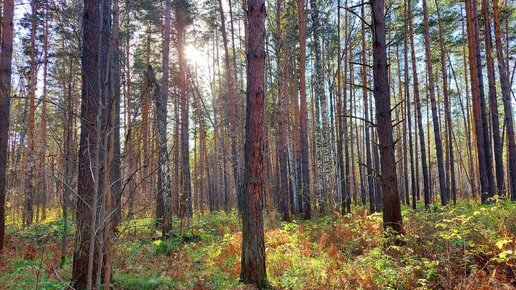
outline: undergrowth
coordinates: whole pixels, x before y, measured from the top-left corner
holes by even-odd
[[[268,279],[272,288],[283,289],[514,289],[516,282],[516,204],[508,201],[498,200],[489,205],[479,205],[475,202],[460,202],[454,207],[435,207],[430,210],[403,209],[405,234],[401,238],[401,243],[395,243],[383,232],[381,214],[368,215],[364,209],[357,209],[351,214],[342,216],[337,213],[307,221],[279,222],[273,213],[266,218],[266,262]],[[239,287],[240,259],[242,238],[238,216],[234,211],[229,214],[218,212],[203,216],[196,216],[188,227],[181,233],[179,220],[174,220],[174,235],[162,241],[152,218],[134,219],[121,225],[113,262],[113,285],[118,289],[233,289]],[[66,259],[64,265],[60,265],[61,250],[60,245],[63,228],[62,219],[55,218],[41,224],[23,229],[11,226],[8,231],[6,251],[0,262],[0,289],[46,289],[64,289],[71,277],[71,258]],[[73,228],[71,223],[67,251],[68,258],[73,254]]]

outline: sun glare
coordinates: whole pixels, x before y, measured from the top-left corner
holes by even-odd
[[[185,55],[188,62],[192,65],[199,66],[203,66],[207,61],[207,55],[201,50],[195,46],[191,44],[188,44],[185,48]]]

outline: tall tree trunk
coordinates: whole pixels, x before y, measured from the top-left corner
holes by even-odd
[[[404,70],[404,79],[405,95],[406,113],[405,118],[407,119],[408,139],[409,147],[410,177],[411,181],[410,190],[412,198],[412,208],[416,210],[416,200],[417,182],[415,174],[415,170],[418,170],[415,166],[413,142],[412,129],[412,120],[411,107],[410,92],[409,88],[410,84],[409,72],[408,51],[409,48],[408,43],[408,22],[411,20],[406,17],[404,23],[404,39],[403,48]],[[405,15],[408,15],[408,10],[412,8],[408,6],[409,0],[404,0],[404,11]]]
[[[181,184],[182,204],[180,210],[180,216],[191,218],[192,214],[191,186],[189,154],[189,97],[186,88],[186,62],[184,53],[185,39],[186,17],[184,7],[181,7],[179,3],[176,3],[175,9],[178,46],[179,80],[179,92],[181,112]]]
[[[44,24],[43,47],[43,84],[42,105],[40,139],[40,160],[39,183],[41,215],[41,220],[46,220],[46,206],[47,194],[46,171],[46,140],[47,118],[47,83],[48,61],[48,3],[44,3]]]
[[[266,288],[265,250],[262,211],[262,196],[264,187],[263,172],[263,161],[264,122],[265,97],[264,84],[265,42],[265,19],[266,13],[264,0],[248,0],[246,16],[248,22],[247,35],[253,35],[248,39],[247,48],[247,105],[245,147],[245,166],[242,189],[243,207],[242,216],[243,234],[240,279],[247,284],[251,284],[260,289]]]
[[[361,57],[362,65],[361,63],[362,71],[361,69],[362,91],[363,100],[364,124],[364,135],[365,141],[364,148],[366,157],[367,187],[369,199],[369,212],[372,213],[376,212],[375,203],[374,186],[373,181],[373,168],[371,152],[370,135],[369,107],[368,93],[367,84],[367,65],[366,50],[365,25],[362,21],[361,37],[362,45]],[[363,0],[362,5],[361,15],[364,20],[365,14],[365,3]]]
[[[491,149],[488,128],[486,107],[484,94],[483,77],[481,63],[478,17],[477,8],[477,0],[466,0],[466,12],[468,36],[469,57],[471,80],[471,87],[473,99],[473,111],[475,123],[475,128],[477,147],[477,153],[479,168],[481,188],[481,202],[487,203],[488,198],[494,195],[495,188],[494,183],[494,177],[492,169]]]
[[[431,52],[430,31],[428,11],[427,0],[422,1],[424,16],[424,23],[423,28],[424,32],[425,54],[429,87],[428,87],[431,104],[433,125],[435,142],[435,147],[437,159],[439,181],[441,202],[443,206],[448,204],[449,198],[448,188],[446,182],[446,176],[444,166],[444,162],[441,138],[441,133],[439,125],[439,115],[437,109],[437,103],[435,93],[435,87]]]
[[[33,212],[35,188],[35,175],[34,175],[36,159],[35,142],[36,144],[35,135],[35,105],[36,83],[37,74],[36,65],[36,42],[35,44],[36,34],[37,4],[34,0],[31,4],[32,9],[31,22],[31,34],[30,65],[30,74],[29,97],[29,115],[28,134],[27,142],[28,140],[27,165],[27,190],[25,200],[24,221],[24,225],[29,226],[32,224],[34,216]]]
[[[347,208],[347,197],[344,162],[343,149],[344,128],[343,121],[347,116],[343,116],[342,109],[343,104],[342,103],[341,78],[341,19],[340,8],[341,4],[340,0],[338,0],[337,7],[337,77],[336,75],[337,83],[337,100],[336,111],[338,119],[337,134],[337,160],[339,175],[338,173],[339,180],[338,185],[340,186],[341,196],[341,213],[344,214]]]
[[[447,140],[448,147],[447,149],[448,153],[449,165],[450,177],[451,193],[454,205],[456,202],[456,193],[455,168],[454,154],[452,138],[453,134],[453,126],[451,114],[451,110],[450,97],[448,91],[448,80],[446,62],[446,50],[445,46],[442,26],[440,13],[440,9],[437,0],[435,0],[437,16],[438,16],[438,24],[439,36],[440,52],[441,70],[443,81],[443,93],[444,97],[445,117],[448,142]]]
[[[112,226],[107,228],[115,228],[121,220],[121,205],[122,187],[121,164],[120,127],[120,107],[121,103],[120,84],[120,15],[119,0],[113,0],[112,43],[112,62],[110,74],[111,81],[110,79],[112,101],[111,104],[112,108],[111,113],[111,126],[113,131],[110,135],[110,166],[110,182],[111,186],[110,191],[112,194],[111,210],[113,211]]]
[[[101,238],[97,238],[97,234],[104,231],[98,227],[101,217],[97,222],[97,216],[102,217],[99,210],[98,199],[103,192],[106,172],[105,163],[100,161],[100,156],[105,154],[104,150],[100,144],[106,143],[102,140],[105,133],[107,116],[106,111],[107,97],[105,85],[107,78],[108,49],[110,36],[110,2],[105,0],[89,0],[84,2],[82,72],[81,133],[79,151],[79,165],[77,210],[76,243],[73,262],[72,280],[75,289],[92,288],[93,282],[99,280],[102,267],[102,262],[99,257],[102,250],[100,244]]]
[[[421,160],[423,177],[424,197],[425,208],[429,208],[430,204],[430,188],[429,190],[430,183],[428,169],[427,164],[427,160],[423,126],[421,110],[421,104],[419,90],[419,85],[417,73],[417,68],[414,37],[413,17],[411,0],[408,0],[409,33],[410,37],[411,47],[411,54],[412,70],[413,78],[414,96],[414,100],[416,108],[417,120],[417,129],[419,136],[420,147],[421,153]],[[417,147],[416,150],[417,153]]]
[[[500,25],[500,9],[498,0],[493,0],[493,16],[494,22],[495,44],[497,56],[497,60],[500,78],[505,117],[505,124],[507,132],[508,147],[508,165],[509,171],[508,176],[509,182],[509,186],[511,193],[511,199],[516,201],[516,143],[514,137],[513,108],[511,104],[509,70],[509,68],[504,55],[502,40],[502,35]]]
[[[278,111],[279,127],[278,146],[279,156],[280,189],[279,193],[280,197],[280,211],[282,214],[282,219],[285,221],[291,221],[289,210],[290,206],[289,190],[288,157],[288,145],[287,136],[288,132],[287,128],[289,119],[288,112],[286,107],[288,95],[286,88],[287,62],[288,57],[284,48],[285,43],[282,39],[281,26],[281,18],[283,1],[277,0],[276,3],[276,35],[277,55],[276,60],[278,96],[279,109]],[[284,54],[283,59],[284,63],[282,69],[281,58],[282,47]]]
[[[386,49],[384,0],[372,0],[371,3],[373,23],[372,24],[373,40],[372,44],[373,50],[373,69],[374,93],[376,108],[376,115],[380,154],[381,166],[381,188],[383,208],[383,220],[384,228],[390,228],[398,233],[403,233],[400,198],[398,190],[396,171],[395,151],[393,138],[388,77],[388,69]]]
[[[233,172],[234,182],[235,189],[236,189],[238,193],[239,181],[239,167],[238,163],[237,142],[237,105],[234,90],[233,75],[231,71],[230,62],[229,50],[228,45],[228,41],[226,29],[225,17],[222,4],[222,0],[218,0],[219,6],[219,10],[221,17],[221,28],[223,40],[224,50],[224,61],[226,76],[226,80],[228,92],[228,101],[227,106],[229,114],[230,120],[231,148],[231,160]],[[241,197],[239,197],[240,202]],[[236,70],[235,73],[236,76]]]
[[[10,107],[11,80],[12,68],[13,31],[14,7],[14,0],[3,0],[2,6],[3,10],[1,43],[0,60],[0,254],[3,250],[5,230],[5,209],[6,187],[7,152],[8,146],[9,119]]]
[[[321,44],[321,24],[319,6],[319,0],[310,0],[313,36],[313,42],[315,58],[315,74],[314,90],[316,102],[316,115],[321,117],[317,117],[317,129],[318,160],[320,161],[318,186],[319,208],[321,213],[325,213],[327,205],[328,199],[327,193],[329,189],[327,185],[328,166],[329,162],[326,160],[330,154],[329,147],[329,127],[327,103],[324,88],[324,79],[323,60]],[[317,107],[319,103],[320,108]]]
[[[171,195],[171,180],[167,144],[167,109],[169,89],[169,63],[170,41],[170,29],[171,7],[171,0],[166,0],[165,3],[163,30],[163,47],[162,62],[163,72],[159,94],[155,98],[156,110],[156,116],[158,132],[159,159],[158,174],[158,186],[157,197],[162,207],[159,213],[163,215],[158,217],[162,223],[162,234],[164,237],[169,235],[172,230]],[[151,76],[152,71],[149,69],[149,76]]]
[[[306,90],[306,42],[306,14],[303,0],[297,0],[297,8],[299,23],[300,46],[299,50],[300,60],[299,59],[300,100],[299,118],[300,122],[300,150],[299,154],[301,155],[301,174],[302,185],[300,189],[302,193],[304,219],[307,220],[311,218],[310,186],[309,160],[308,143],[307,113]]]
[[[494,156],[496,180],[496,190],[498,194],[503,195],[504,193],[504,168],[502,158],[503,151],[500,133],[498,113],[498,108],[495,79],[495,72],[493,54],[493,49],[491,31],[491,24],[488,0],[482,0],[482,9],[484,29],[484,42],[486,63],[488,82],[489,109],[490,113],[491,128],[494,150]]]

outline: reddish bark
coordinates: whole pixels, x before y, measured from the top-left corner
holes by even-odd
[[[240,278],[244,283],[253,285],[260,289],[265,288],[267,284],[266,279],[264,233],[262,211],[262,196],[264,188],[264,181],[263,177],[264,171],[264,157],[263,146],[265,130],[264,121],[265,98],[264,79],[265,49],[265,18],[266,12],[264,0],[248,0],[247,11],[248,30],[246,34],[254,36],[248,38],[247,47],[247,104],[245,146],[245,166],[242,190],[243,207],[242,216],[243,234],[242,247],[241,270]]]

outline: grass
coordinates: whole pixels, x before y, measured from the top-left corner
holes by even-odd
[[[281,289],[503,289],[514,289],[516,282],[516,203],[499,200],[492,205],[479,205],[475,202],[461,202],[454,207],[435,207],[428,211],[403,208],[405,234],[401,246],[394,243],[383,231],[380,214],[367,215],[364,209],[357,209],[351,214],[343,216],[335,214],[307,221],[281,222],[273,214],[266,218],[266,235],[267,275],[271,287]],[[203,217],[195,217],[190,229],[180,238],[178,233],[163,241],[150,218],[135,219],[123,225],[123,231],[117,243],[113,266],[113,283],[117,289],[233,289],[239,286],[241,234],[237,213],[216,212]],[[15,232],[9,228],[7,248],[4,259],[0,260],[0,289],[35,289],[37,284],[40,289],[63,289],[71,277],[71,262],[69,258],[60,269],[60,237],[62,233],[62,220],[55,218],[48,222]],[[72,256],[73,241],[71,237],[66,255]],[[180,228],[176,220],[174,229]]]

